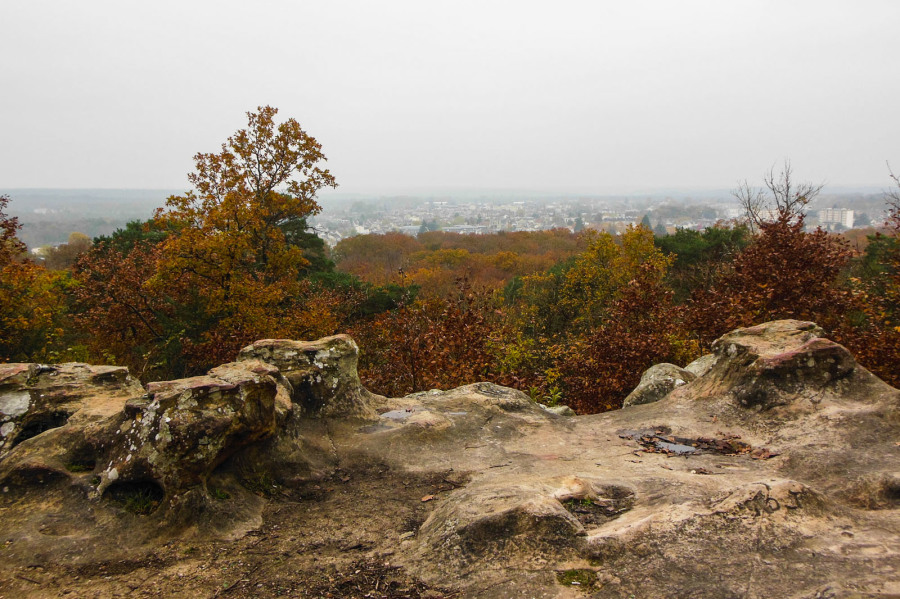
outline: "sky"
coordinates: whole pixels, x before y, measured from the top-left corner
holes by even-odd
[[[246,124],[245,113],[265,104],[279,108],[279,117],[294,117],[321,145],[342,192],[361,194],[463,189],[606,193],[662,189],[730,188],[746,178],[755,184],[772,165],[790,159],[796,178],[840,186],[889,186],[887,160],[900,170],[900,51],[900,3],[895,0],[664,1],[386,0],[255,1],[7,0],[0,11],[0,188],[187,188],[194,153],[216,151],[229,135]]]

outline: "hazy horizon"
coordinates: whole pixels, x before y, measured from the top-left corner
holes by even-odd
[[[835,1],[707,1],[619,3],[456,2],[450,6],[401,0],[377,4],[360,1],[261,3],[164,1],[139,5],[102,0],[77,4],[54,0],[10,4],[0,25],[0,52],[11,58],[0,63],[4,93],[0,98],[0,188],[186,189],[194,153],[216,151],[227,136],[246,124],[244,113],[266,103],[280,108],[279,118],[295,117],[321,144],[340,187],[337,194],[447,193],[459,189],[527,193],[610,194],[732,189],[742,179],[756,184],[770,167],[790,158],[797,178],[840,188],[889,188],[887,160],[900,170],[900,124],[895,107],[900,81],[894,76],[900,44],[893,27],[900,19],[900,3],[889,0]]]

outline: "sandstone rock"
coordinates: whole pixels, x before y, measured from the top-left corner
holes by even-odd
[[[128,402],[125,414],[131,417],[123,421],[118,430],[96,491],[102,494],[111,485],[148,479],[160,485],[168,500],[196,487],[202,487],[213,469],[238,448],[272,434],[275,430],[275,400],[278,389],[272,376],[253,362],[238,362],[217,367],[204,376],[149,384],[146,396]]]
[[[715,354],[705,354],[684,367],[685,370],[691,373],[696,377],[700,377],[704,375],[715,365],[717,358]]]
[[[116,414],[121,411],[127,398],[144,393],[140,383],[129,376],[127,368],[112,366],[94,366],[77,362],[57,365],[19,364],[0,364],[0,458],[4,457],[15,446],[46,431],[64,426],[77,414],[76,419],[93,419]]]
[[[272,375],[278,372],[270,366],[257,361],[222,365],[205,376],[150,384],[146,392],[123,368],[67,364],[56,366],[18,365],[4,368],[6,395],[13,398],[27,392],[30,401],[15,409],[19,431],[12,433],[10,447],[0,465],[0,482],[21,485],[67,479],[93,498],[126,494],[150,494],[157,505],[196,504],[206,497],[205,483],[212,470],[238,448],[274,433],[276,421],[276,399],[280,389]],[[5,405],[19,406],[14,400]]]
[[[712,345],[717,364],[704,376],[717,379],[741,405],[765,410],[784,405],[815,394],[854,372],[857,367],[856,361],[846,348],[824,337],[824,331],[813,323],[791,320],[784,320],[736,330],[722,337]]]
[[[669,363],[661,363],[653,366],[645,371],[638,386],[626,397],[623,403],[623,407],[652,403],[662,399],[675,388],[688,383],[697,378],[692,372]]]
[[[508,480],[497,483],[472,484],[436,509],[422,526],[416,539],[419,544],[418,563],[423,567],[436,571],[451,565],[463,575],[471,574],[485,563],[497,559],[513,559],[520,563],[539,564],[551,554],[561,559],[577,557],[584,547],[584,538],[590,530],[601,526],[631,508],[635,494],[633,489],[580,475],[556,476],[555,477]]]
[[[114,595],[151,577],[154,590],[177,597],[190,584],[191,593],[214,596],[224,585],[214,569],[226,563],[235,594],[273,594],[292,589],[323,596],[358,588],[377,595],[401,573],[414,579],[403,587],[433,596],[571,598],[581,591],[592,597],[741,597],[892,596],[900,566],[900,393],[871,375],[812,323],[781,321],[732,332],[717,342],[707,364],[691,364],[701,375],[642,408],[560,419],[519,392],[485,382],[389,399],[368,394],[357,384],[354,349],[330,364],[314,356],[330,343],[263,341],[242,352],[242,360],[211,371],[209,376],[157,384],[116,411],[83,419],[89,400],[62,425],[18,444],[0,461],[0,514],[4,559],[0,567],[0,587],[23,596],[58,595],[53,579],[25,569],[40,562],[78,594]],[[110,501],[94,501],[97,487],[86,481],[100,474],[108,498],[119,481],[165,486],[167,508],[147,517],[127,517]],[[79,474],[62,468],[78,449],[97,458],[95,469]],[[20,389],[36,366],[4,370],[9,389]],[[164,513],[180,513],[178,536],[160,526]],[[665,452],[666,444],[692,444],[689,452]],[[78,580],[64,579],[72,572],[93,573]],[[341,379],[351,398],[341,396]]]
[[[547,406],[540,404],[540,407],[551,413],[561,416],[572,417],[576,416],[575,411],[567,405]]]
[[[372,411],[367,402],[371,395],[361,384],[357,373],[358,347],[348,335],[336,335],[313,341],[275,340],[271,339],[258,341],[242,349],[238,357],[239,361],[258,360],[274,365],[291,384],[291,395],[293,402],[299,406],[306,415],[324,417],[351,416],[372,416]]]

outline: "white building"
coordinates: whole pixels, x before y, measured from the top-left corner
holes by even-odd
[[[853,227],[854,221],[854,211],[843,208],[829,208],[819,211],[819,221],[822,226],[827,227],[832,227],[839,224],[849,229]]]

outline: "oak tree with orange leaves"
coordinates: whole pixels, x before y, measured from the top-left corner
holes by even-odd
[[[247,114],[248,124],[226,140],[219,152],[195,155],[195,171],[188,176],[193,188],[187,194],[170,197],[148,226],[165,235],[157,245],[140,247],[138,263],[130,264],[127,253],[110,253],[102,244],[83,259],[79,268],[87,328],[97,340],[109,339],[124,352],[126,336],[132,335],[144,349],[142,355],[109,356],[133,366],[154,353],[167,356],[161,374],[192,373],[233,358],[239,347],[261,337],[311,338],[335,332],[336,322],[328,301],[300,275],[307,264],[302,248],[288,242],[284,229],[293,229],[320,210],[315,196],[322,187],[336,187],[335,179],[321,164],[326,160],[319,143],[292,118],[276,124],[277,109],[267,106]],[[138,278],[117,276],[116,259],[121,267],[141,270],[132,274]],[[119,313],[126,315],[129,329],[107,315]],[[104,265],[101,259],[105,250],[114,263]]]

